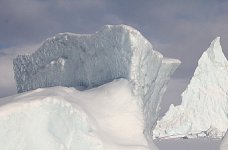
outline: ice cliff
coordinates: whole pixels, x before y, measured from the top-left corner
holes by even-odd
[[[68,33],[61,33],[45,41],[41,47],[34,53],[30,55],[22,55],[14,59],[14,70],[18,93],[19,93],[39,88],[58,86],[75,87],[78,89],[89,89],[109,82],[115,79],[122,78],[126,79],[133,84],[132,90],[134,95],[138,96],[143,100],[138,102],[144,112],[145,124],[145,134],[150,135],[153,127],[158,115],[158,110],[161,99],[166,89],[166,86],[171,74],[172,74],[181,62],[178,60],[165,58],[158,52],[153,49],[149,41],[142,36],[139,32],[131,27],[124,25],[106,25],[99,31],[91,35],[83,35]]]
[[[151,142],[149,144],[143,133],[143,113],[138,104],[138,97],[133,96],[131,89],[132,85],[126,80],[120,79],[99,87],[84,91],[79,91],[74,88],[60,87],[55,87],[35,90],[0,99],[0,150],[157,150],[156,146]]]
[[[202,136],[217,137],[221,138],[227,130],[228,126],[228,64],[227,60],[222,51],[220,44],[220,37],[218,37],[212,41],[209,48],[204,52],[198,62],[198,65],[190,82],[186,90],[182,94],[182,101],[181,105],[174,107],[172,104],[164,117],[159,121],[158,121],[155,129],[153,132],[154,138],[158,137],[161,138],[186,137],[193,137]]]

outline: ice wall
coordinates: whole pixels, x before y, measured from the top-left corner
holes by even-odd
[[[133,89],[134,94],[141,97],[143,101],[139,102],[142,107],[145,114],[146,126],[145,133],[150,134],[158,115],[158,107],[170,76],[180,64],[179,60],[165,58],[158,52],[153,50],[152,46],[149,41],[142,36],[139,32],[131,27],[124,25],[106,25],[101,30],[94,34],[90,35],[83,35],[68,33],[59,34],[47,40],[36,52],[31,55],[26,55],[18,56],[14,61],[14,69],[18,92],[23,92],[43,87],[60,86],[75,87],[79,89],[86,89],[98,86],[111,81],[114,79],[123,78],[128,79],[133,85]]]
[[[228,64],[227,60],[222,51],[220,43],[220,38],[218,37],[212,41],[210,46],[202,55],[198,62],[198,65],[190,82],[187,88],[182,95],[182,104],[175,107],[171,105],[168,112],[166,114],[157,124],[156,128],[153,132],[155,137],[165,138],[180,137],[195,137],[199,136],[222,137],[226,131],[228,127],[228,68]]]

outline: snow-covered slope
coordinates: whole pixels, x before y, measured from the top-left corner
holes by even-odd
[[[158,52],[153,50],[152,46],[149,41],[144,38],[139,32],[131,27],[124,25],[106,25],[97,33],[90,35],[83,35],[68,33],[59,34],[47,40],[36,52],[31,55],[26,55],[18,56],[14,61],[14,69],[18,92],[22,92],[44,87],[60,86],[75,87],[78,89],[87,89],[98,86],[119,78],[124,78],[130,81],[133,85],[132,89],[135,95],[141,97],[142,101],[138,102],[142,107],[146,122],[145,129],[145,133],[149,135],[151,132],[158,115],[158,107],[166,88],[167,83],[171,75],[180,64],[179,60],[165,58]]]
[[[211,44],[209,48],[205,51],[201,57],[198,62],[198,66],[195,71],[194,75],[191,80],[187,88],[182,95],[182,104],[175,107],[171,105],[168,112],[166,114],[161,120],[157,122],[157,126],[153,132],[154,137],[166,138],[181,137],[203,136],[218,137],[222,137],[226,131],[228,127],[228,68],[228,64],[227,60],[222,51],[220,44],[220,39],[218,36]]]
[[[220,150],[227,150],[228,148],[228,132],[227,132],[222,141],[221,145],[220,146]]]
[[[138,98],[134,96],[131,91],[132,85],[126,80],[120,79],[96,88],[84,91],[79,91],[73,88],[61,87],[56,87],[41,89],[39,89],[9,97],[0,99],[0,150],[150,150],[158,150],[151,141],[148,143],[143,133],[144,123],[143,114],[139,105],[138,104]]]

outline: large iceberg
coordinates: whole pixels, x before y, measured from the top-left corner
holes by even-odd
[[[214,40],[213,40],[210,46],[202,55],[198,62],[198,66],[195,71],[190,83],[187,88],[182,95],[182,104],[178,106],[171,105],[168,111],[164,117],[159,121],[157,123],[156,127],[153,132],[154,138],[158,137],[161,138],[188,137],[207,136],[217,138],[221,138],[225,133],[228,127],[228,64],[227,60],[222,51],[220,44],[220,37],[218,37]]]
[[[59,86],[74,87],[78,89],[89,89],[109,82],[115,79],[124,78],[131,82],[133,86],[132,90],[135,96],[138,96],[143,100],[138,102],[141,107],[145,117],[145,134],[150,136],[158,116],[159,105],[166,88],[167,83],[171,75],[179,65],[181,61],[174,59],[165,58],[158,52],[153,50],[152,46],[149,41],[145,38],[136,30],[131,27],[124,25],[106,25],[99,31],[91,35],[83,35],[68,33],[61,33],[45,41],[41,47],[34,53],[30,55],[22,55],[14,59],[14,67],[15,77],[17,84],[17,89],[19,93],[39,88],[48,87]]]
[[[60,87],[45,88],[27,92],[0,99],[0,150],[157,150],[156,146],[151,142],[153,141],[148,142],[143,133],[143,113],[138,104],[138,98],[133,95],[131,90],[132,86],[127,80],[120,79],[96,88],[84,91],[79,91],[74,88]]]

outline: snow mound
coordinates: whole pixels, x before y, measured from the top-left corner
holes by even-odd
[[[228,127],[228,68],[228,64],[227,60],[222,51],[220,44],[220,39],[218,36],[211,44],[209,48],[205,51],[201,57],[198,62],[198,66],[195,71],[190,83],[187,88],[182,95],[182,104],[175,107],[172,104],[164,117],[159,121],[158,121],[155,129],[153,132],[154,138],[163,138],[186,137],[209,136],[209,137],[220,138],[224,135]]]
[[[121,79],[102,86],[100,87],[85,91],[79,91],[73,88],[61,87],[55,87],[43,89],[39,89],[9,97],[0,99],[0,140],[1,150],[84,150],[157,150],[151,140],[149,144],[143,133],[144,123],[143,114],[138,104],[138,98],[134,96],[131,91],[132,85],[126,80]]]
[[[220,150],[227,150],[228,146],[228,132],[227,132],[223,139],[223,140],[220,146]]]
[[[115,79],[124,78],[130,81],[133,85],[132,89],[135,95],[141,97],[142,101],[139,102],[142,106],[146,122],[145,129],[146,134],[150,135],[158,116],[159,105],[162,97],[166,89],[166,86],[171,74],[176,70],[180,63],[179,60],[165,58],[158,52],[153,50],[152,46],[149,41],[140,34],[140,32],[131,27],[124,25],[106,25],[99,31],[91,35],[83,35],[68,33],[61,33],[45,41],[43,45],[34,53],[30,55],[22,55],[14,59],[14,71],[17,84],[17,89],[19,93],[39,88],[46,87],[60,86],[73,87],[80,89],[88,89],[102,85]]]

